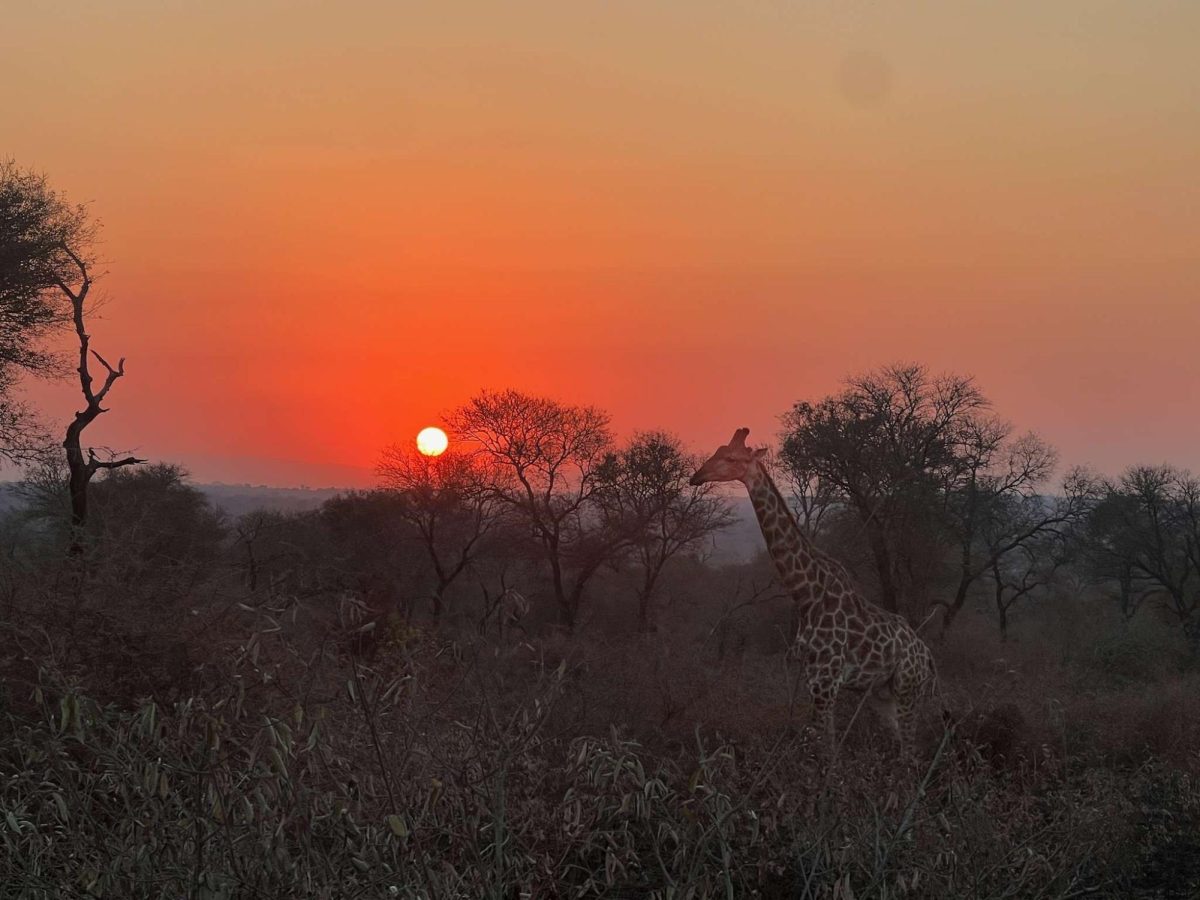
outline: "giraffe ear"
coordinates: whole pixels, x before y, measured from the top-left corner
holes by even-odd
[[[749,433],[749,428],[739,428],[734,434],[729,444],[730,447],[745,447],[745,440]]]
[[[753,450],[753,459],[756,461],[760,461],[766,456],[768,452],[768,448],[764,447]]]

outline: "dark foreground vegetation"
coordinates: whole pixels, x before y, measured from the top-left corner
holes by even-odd
[[[1003,642],[983,590],[935,648],[954,730],[929,709],[918,772],[899,771],[890,735],[848,698],[841,709],[842,759],[832,768],[819,759],[795,662],[785,654],[790,603],[774,594],[768,560],[715,568],[693,555],[678,556],[664,572],[654,630],[639,629],[636,598],[645,576],[632,560],[599,571],[573,633],[559,623],[550,576],[531,558],[522,566],[481,557],[435,615],[429,596],[437,581],[418,530],[406,531],[397,493],[347,494],[312,514],[256,514],[227,522],[170,467],[145,467],[97,481],[85,555],[68,555],[69,503],[51,479],[30,482],[28,505],[5,520],[0,600],[3,605],[0,895],[15,897],[1129,897],[1192,897],[1200,887],[1200,680],[1185,633],[1149,600],[1136,617],[1121,616],[1120,589],[1061,576],[1015,617]],[[504,618],[500,577],[529,593],[529,613]]]

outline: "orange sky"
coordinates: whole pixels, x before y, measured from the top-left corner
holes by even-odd
[[[514,387],[608,408],[618,429],[669,428],[705,452],[743,424],[767,439],[790,402],[829,393],[846,374],[900,359],[976,376],[1003,415],[1055,442],[1065,459],[1113,471],[1138,460],[1200,467],[1198,327],[1200,323],[1200,5],[1192,2],[629,2],[463,3],[66,0],[6,8],[0,39],[0,153],[39,170],[103,220],[109,304],[91,330],[101,353],[129,358],[108,413],[89,430],[92,441],[186,464],[200,480],[365,485],[382,445],[405,439],[480,388]],[[35,387],[34,396],[58,420],[75,409],[71,388]]]

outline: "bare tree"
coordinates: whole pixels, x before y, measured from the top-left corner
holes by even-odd
[[[953,479],[963,463],[957,454],[957,439],[966,421],[986,410],[988,403],[970,378],[951,375],[932,377],[922,365],[893,365],[849,379],[845,391],[815,403],[799,402],[784,417],[782,460],[801,484],[817,477],[840,493],[842,501],[856,513],[866,534],[877,573],[882,606],[895,612],[901,609],[905,595],[912,591],[919,568],[914,540],[936,539],[942,486]]]
[[[447,590],[473,563],[483,548],[485,540],[500,521],[501,505],[495,489],[501,480],[488,461],[451,449],[438,456],[425,456],[408,447],[391,446],[384,451],[377,473],[388,489],[396,492],[400,500],[400,515],[417,531],[432,566],[435,582],[431,597],[434,619],[441,619]]]
[[[665,566],[676,556],[699,547],[716,532],[732,523],[733,516],[726,503],[713,493],[713,484],[689,486],[689,478],[702,461],[687,455],[678,437],[660,432],[648,432],[635,435],[628,445],[609,457],[600,472],[601,488],[598,497],[608,517],[618,522],[612,530],[633,536],[632,552],[640,567],[641,577],[637,593],[639,631],[652,630],[654,596]]]
[[[239,545],[245,550],[245,575],[247,587],[251,593],[257,592],[259,585],[259,577],[263,564],[260,548],[264,536],[281,516],[277,513],[259,509],[251,511],[238,517],[232,526],[235,536],[234,547]]]
[[[1117,580],[1122,592],[1122,606],[1129,617],[1148,599],[1155,598],[1177,619],[1195,649],[1200,652],[1200,552],[1200,480],[1187,471],[1165,466],[1133,466],[1118,479],[1103,483],[1102,496],[1089,518],[1086,542],[1087,554],[1096,573]]]
[[[71,553],[82,551],[81,534],[88,515],[88,487],[95,473],[102,469],[110,470],[146,462],[132,455],[119,459],[110,453],[108,459],[101,460],[93,448],[87,448],[86,457],[81,442],[83,431],[100,415],[108,410],[102,405],[117,379],[124,376],[124,357],[120,358],[115,368],[102,356],[90,347],[90,338],[85,325],[85,306],[93,280],[86,261],[65,244],[61,249],[76,267],[68,277],[55,276],[56,284],[71,303],[71,316],[79,346],[77,372],[86,408],[76,413],[68,426],[63,444],[68,462],[73,534]],[[92,356],[104,367],[106,373],[103,384],[97,391],[89,367]]]
[[[954,447],[959,464],[949,469],[943,490],[946,525],[957,548],[958,574],[954,596],[944,604],[943,633],[948,630],[968,599],[971,588],[982,575],[1008,570],[1003,558],[1024,548],[1060,539],[1077,526],[1087,512],[1092,494],[1092,480],[1081,470],[1072,470],[1064,479],[1056,496],[1043,496],[1040,491],[1055,469],[1058,457],[1054,449],[1032,432],[1013,439],[1011,426],[993,417],[978,415],[963,418]]]
[[[454,412],[450,423],[458,439],[467,441],[509,476],[495,486],[494,494],[524,522],[550,574],[553,592],[563,624],[570,630],[576,626],[586,587],[598,570],[632,545],[631,535],[609,528],[597,499],[598,472],[610,453],[612,442],[608,415],[595,407],[573,406],[511,390],[482,393]]]
[[[1007,640],[1011,612],[1018,602],[1026,601],[1051,587],[1062,568],[1072,560],[1077,543],[1076,529],[1081,519],[1079,515],[1063,516],[1062,521],[1047,527],[1040,527],[1047,519],[1046,502],[1041,498],[1010,497],[1001,500],[993,512],[993,520],[1002,523],[988,538],[983,556],[987,559],[998,626],[1002,641]],[[1058,498],[1052,502],[1061,510],[1070,504],[1070,499]],[[1013,535],[1024,535],[1020,541],[1012,542]]]
[[[776,465],[772,467],[778,470],[777,482],[788,485],[790,503],[799,525],[814,541],[819,536],[827,516],[841,505],[842,496],[837,487],[814,470],[804,467],[800,460],[796,465]]]

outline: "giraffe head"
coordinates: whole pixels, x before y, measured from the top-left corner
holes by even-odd
[[[720,447],[693,475],[689,483],[694,486],[710,482],[745,481],[747,475],[756,461],[766,454],[766,449],[752,449],[746,446],[745,440],[749,433],[749,428],[742,428],[737,430],[728,444]]]

